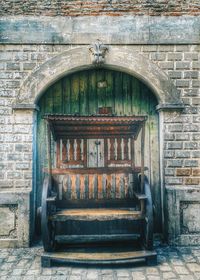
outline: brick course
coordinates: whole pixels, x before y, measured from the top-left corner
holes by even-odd
[[[200,14],[200,5],[198,0],[182,1],[184,0],[172,0],[164,1],[156,0],[152,1],[146,0],[100,0],[87,1],[75,0],[67,1],[63,0],[41,1],[30,0],[20,1],[11,1],[7,0],[5,1],[1,0],[0,2],[1,8],[0,15],[14,15],[37,16],[43,15],[46,16],[70,16],[74,17],[81,16],[88,16],[107,15],[111,16],[130,15],[142,15],[159,16],[161,15],[168,16],[195,15],[195,16]]]

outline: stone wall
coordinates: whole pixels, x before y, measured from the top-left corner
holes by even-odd
[[[184,0],[162,0],[164,1],[156,0],[151,1],[147,0],[101,0],[87,1],[75,0],[67,1],[63,0],[39,1],[32,0],[20,1],[6,1],[1,1],[1,10],[0,15],[19,15],[38,16],[42,15],[47,16],[74,16],[72,17],[87,15],[91,16],[104,15],[113,16],[130,15],[143,15],[158,16],[162,15],[167,16],[179,16],[187,14],[192,15],[200,15],[200,5],[198,0],[192,0],[188,1]]]
[[[129,41],[128,45],[120,46],[121,50],[128,50],[143,57],[159,67],[160,71],[164,71],[176,87],[185,106],[183,112],[170,109],[160,112],[161,160],[161,171],[162,183],[166,190],[166,198],[164,195],[164,204],[166,201],[166,224],[168,224],[168,235],[172,244],[183,244],[187,238],[187,243],[200,243],[200,234],[198,220],[190,221],[189,214],[194,215],[199,212],[200,206],[199,188],[200,180],[200,96],[200,45],[195,43],[198,39],[198,32],[192,30],[193,42],[182,33],[182,29],[177,29],[176,45],[174,43],[175,37],[171,38],[171,43],[166,44],[166,38],[162,37],[161,44],[149,44],[147,39],[143,45],[142,37],[137,37],[138,43]],[[81,43],[82,38],[91,42],[86,31],[78,35],[78,44],[72,37],[73,44],[45,43],[41,39],[42,43],[35,44],[27,41],[27,37],[18,44],[13,44],[13,28],[10,33],[7,28],[8,41],[4,42],[5,36],[1,37],[2,41],[0,48],[0,198],[0,215],[9,218],[9,222],[5,224],[4,219],[0,219],[0,246],[29,246],[30,230],[33,234],[34,215],[30,216],[30,201],[32,206],[31,213],[35,213],[33,208],[35,193],[34,151],[36,142],[35,135],[35,121],[36,111],[27,109],[12,110],[17,101],[20,86],[33,72],[38,70],[45,62],[48,64],[51,58],[68,50],[76,49]],[[117,37],[117,30],[112,35],[112,45],[121,44],[121,38]],[[109,46],[109,33],[104,38]],[[150,31],[157,42],[160,38]],[[130,39],[128,33],[126,33],[125,41]],[[90,33],[96,37],[95,29]],[[90,45],[84,41],[85,47]],[[134,29],[135,35],[139,32]],[[20,37],[24,37],[22,31]],[[162,26],[162,31],[166,28]],[[23,226],[20,225],[23,220]]]
[[[200,104],[199,92],[200,84],[200,45],[179,45],[175,46],[171,45],[146,45],[144,46],[134,46],[131,48],[158,65],[172,79],[178,90],[185,105],[185,108],[182,114],[176,112],[172,114],[165,113],[165,125],[164,129],[165,133],[164,155],[165,159],[165,179],[166,185],[198,185],[200,182],[200,147],[199,143],[200,135],[200,126],[199,122]],[[0,48],[1,71],[0,69],[1,86],[0,95],[0,143],[0,156],[1,160],[0,183],[0,188],[31,188],[32,176],[31,170],[32,150],[32,113],[23,115],[20,111],[13,113],[12,108],[12,104],[15,100],[16,96],[21,84],[32,71],[46,61],[59,53],[67,50],[69,46],[49,45],[32,46],[20,45],[2,46]]]

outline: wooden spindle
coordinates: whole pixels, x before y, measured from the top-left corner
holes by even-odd
[[[128,160],[129,159],[128,154],[128,138],[124,138],[124,160]]]
[[[117,160],[121,160],[122,158],[122,152],[121,145],[122,139],[121,138],[117,138]]]
[[[70,139],[69,144],[70,144],[69,151],[69,160],[74,160],[74,139]]]
[[[81,139],[77,139],[76,143],[77,142],[76,156],[76,160],[78,161],[81,161]]]
[[[115,139],[114,138],[110,138],[110,160],[115,160],[115,146],[114,148]]]

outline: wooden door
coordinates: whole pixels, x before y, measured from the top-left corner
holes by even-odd
[[[153,201],[156,209],[155,216],[155,228],[158,233],[161,229],[161,210],[160,187],[159,160],[158,124],[158,116],[156,110],[157,101],[154,95],[149,88],[140,81],[134,77],[125,73],[106,69],[93,69],[91,70],[78,72],[65,77],[54,84],[44,93],[38,103],[40,110],[38,114],[38,124],[37,143],[38,147],[37,152],[37,187],[41,185],[43,178],[43,170],[47,164],[46,151],[46,134],[44,122],[42,116],[46,113],[51,113],[89,115],[94,115],[98,113],[99,107],[112,107],[112,113],[120,116],[141,115],[147,115],[148,119],[146,123],[145,146],[145,164],[148,168],[147,174],[150,179],[153,196]],[[136,163],[139,162],[141,151],[139,146],[136,146]],[[38,194],[37,203],[40,204],[41,189],[38,187]],[[55,157],[55,151],[52,149],[52,156]],[[103,161],[99,160],[100,164],[103,164]],[[94,162],[89,164],[94,164]]]

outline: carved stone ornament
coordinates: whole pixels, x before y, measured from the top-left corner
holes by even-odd
[[[108,47],[105,45],[99,40],[97,40],[94,44],[90,45],[89,50],[91,52],[92,56],[92,63],[96,65],[100,65],[104,63],[105,59],[105,55],[108,50]]]

